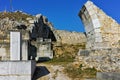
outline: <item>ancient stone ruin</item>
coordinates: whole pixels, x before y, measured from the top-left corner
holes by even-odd
[[[1,22],[0,39],[0,52],[3,54],[0,54],[1,60],[10,60],[10,32],[12,31],[16,31],[21,32],[21,36],[22,38],[21,43],[22,47],[21,45],[21,50],[19,50],[23,52],[20,52],[25,54],[20,58],[25,60],[27,59],[31,60],[32,59],[37,59],[37,61],[40,57],[44,57],[53,58],[53,53],[51,43],[52,45],[52,41],[56,41],[56,39],[52,31],[51,32],[52,26],[51,28],[51,23],[46,20],[48,19],[43,16],[39,14],[40,15],[36,15],[36,17],[32,18],[30,17],[26,18],[26,21],[23,20],[23,22],[9,19],[10,18],[5,18],[0,21]]]
[[[22,38],[22,43],[21,41],[22,46],[22,48],[21,46],[22,52],[20,53],[24,53],[26,54],[23,56],[29,56],[26,58],[30,59],[34,59],[38,60],[40,57],[44,57],[53,58],[53,50],[52,45],[59,46],[61,46],[61,44],[81,44],[86,42],[86,38],[84,33],[72,32],[68,31],[60,30],[55,29],[52,23],[48,21],[48,19],[44,16],[40,14],[33,16],[30,15],[19,11],[15,11],[17,12],[9,13],[0,13],[1,14],[0,17],[0,53],[1,51],[0,58],[2,60],[9,60],[10,58],[10,31],[17,31],[21,32]],[[22,57],[22,59],[25,58],[25,57]],[[4,16],[1,16],[2,15]],[[12,16],[13,15],[15,16]],[[20,16],[17,16],[18,15]]]
[[[53,44],[55,47],[61,47],[62,44],[69,44],[70,46],[76,44],[81,44],[86,42],[86,38],[84,33],[73,32],[61,30],[58,30],[54,29],[52,23],[50,23],[46,17],[40,14],[39,14],[35,16],[26,15],[25,13],[21,13],[18,11],[19,12],[9,13],[2,13],[2,15],[10,15],[7,17],[2,17],[2,19],[0,14],[0,66],[0,80],[32,80],[34,72],[35,72],[36,64],[36,60],[37,62],[40,58],[51,59],[53,58]],[[22,15],[22,16],[18,17],[20,16],[15,17],[17,14]],[[63,47],[62,50],[64,50]],[[13,16],[11,15],[14,15],[14,17]],[[68,49],[69,51],[69,48]]]
[[[61,30],[57,30],[53,27],[52,23],[48,21],[48,19],[44,16],[40,14],[39,14],[35,16],[26,15],[26,13],[14,12],[14,16],[19,13],[19,15],[24,14],[24,17],[20,18],[16,17],[14,18],[10,16],[10,19],[9,17],[5,17],[5,18],[0,15],[0,61],[1,59],[0,66],[0,76],[1,74],[0,79],[5,80],[3,79],[8,79],[13,80],[12,76],[15,79],[19,78],[19,80],[31,80],[32,77],[35,69],[35,61],[31,61],[34,60],[39,60],[39,58],[43,57],[48,59],[52,59],[54,55],[53,54],[53,45],[56,47],[61,47],[61,44],[77,44],[86,43],[86,48],[84,51],[83,49],[79,51],[77,56],[76,57],[75,61],[79,64],[79,67],[82,63],[82,69],[90,68],[94,68],[98,71],[105,72],[104,74],[99,73],[98,74],[99,76],[103,76],[105,74],[107,76],[106,72],[120,72],[120,26],[115,20],[108,16],[92,2],[91,1],[87,1],[83,6],[79,13],[79,17],[81,18],[83,23],[85,27],[85,34],[83,33],[73,32]],[[8,13],[4,13],[5,16]],[[23,70],[24,67],[25,73]],[[114,73],[109,73],[112,74]]]
[[[10,60],[8,60],[0,61],[0,66],[1,64],[0,69],[0,80],[32,80],[32,78],[36,68],[36,62],[32,60],[28,60],[28,55],[27,54],[29,53],[22,53],[22,47],[21,43],[22,41],[21,32],[15,31],[11,31],[10,34]],[[26,54],[27,56],[25,56]],[[25,58],[22,58],[23,57]]]
[[[79,17],[81,18],[83,23],[85,27],[87,37],[87,41],[86,48],[89,49],[101,49],[116,48],[120,48],[120,26],[115,20],[108,16],[100,9],[90,1],[87,1],[82,8],[79,13]]]
[[[99,71],[104,72],[120,72],[120,54],[120,26],[115,20],[108,16],[92,2],[91,1],[87,1],[83,6],[79,13],[79,17],[81,18],[83,23],[85,27],[86,34],[87,40],[86,46],[86,50],[81,50],[78,52],[78,56],[76,57],[76,61],[80,64],[82,64],[84,69],[87,68],[93,68],[93,67]]]

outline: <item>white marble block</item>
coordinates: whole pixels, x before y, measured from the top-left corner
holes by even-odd
[[[4,61],[0,62],[0,80],[32,80],[32,78],[36,68],[36,62],[34,61],[28,60],[30,61]]]
[[[21,33],[19,32],[17,32],[13,31],[15,32],[10,32],[10,60],[21,60],[21,50],[22,52],[21,47]]]

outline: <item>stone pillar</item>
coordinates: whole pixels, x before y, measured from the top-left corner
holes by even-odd
[[[22,60],[28,60],[28,41],[27,40],[23,40],[22,43]]]
[[[101,25],[100,20],[98,16],[97,10],[99,10],[99,8],[92,3],[94,2],[88,1],[87,1],[82,8],[79,13],[79,17],[80,17],[85,27],[85,29],[87,37],[87,41],[86,48],[89,49],[100,49],[104,48],[103,43],[103,41],[101,31]]]
[[[10,60],[21,60],[21,50],[22,52],[21,47],[21,33],[16,31],[12,31],[11,33],[10,31]]]

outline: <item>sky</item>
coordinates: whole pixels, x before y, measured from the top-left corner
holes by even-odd
[[[54,27],[55,28],[61,30],[75,31],[80,32],[85,32],[84,27],[84,26],[81,21],[78,15],[79,12],[83,5],[84,4],[89,0],[12,0],[12,5],[13,11],[20,10],[27,13],[32,15],[41,14],[47,17],[49,21],[53,23]],[[113,18],[119,23],[120,23],[120,0],[90,0],[99,7],[107,14]],[[0,0],[0,12],[4,11],[6,9],[8,11],[10,11],[10,0]]]

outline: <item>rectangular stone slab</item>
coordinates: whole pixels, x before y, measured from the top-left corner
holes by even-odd
[[[22,51],[21,48],[21,33],[16,31],[15,33],[15,31],[11,31],[10,34],[10,60],[21,60],[21,54],[22,56],[21,51]]]
[[[0,80],[32,80],[32,77],[34,73],[36,66],[36,62],[34,61],[29,60],[31,61],[4,61],[0,62]]]

